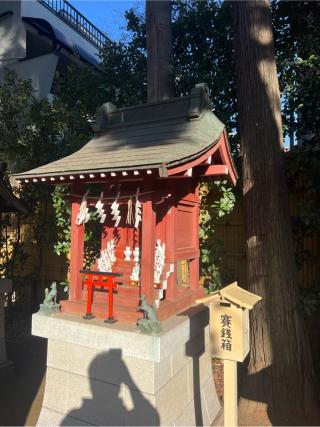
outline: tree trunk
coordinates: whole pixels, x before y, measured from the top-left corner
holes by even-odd
[[[148,102],[157,102],[174,96],[174,85],[172,69],[172,47],[171,24],[171,1],[164,0],[160,1],[150,0],[146,0],[146,22],[147,44],[147,73],[148,95]]]
[[[239,117],[239,127],[243,160],[243,189],[246,232],[248,289],[264,298],[251,313],[251,350],[248,369],[240,396],[240,421],[259,424],[259,415],[266,407],[269,422],[275,425],[306,425],[319,423],[319,411],[309,346],[302,315],[298,305],[299,298],[295,272],[295,265],[288,205],[288,196],[283,159],[283,144],[279,89],[275,61],[270,6],[267,0],[233,2],[234,16],[237,94]],[[246,420],[246,413],[250,417]]]

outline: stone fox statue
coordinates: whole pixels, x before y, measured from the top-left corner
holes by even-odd
[[[54,305],[52,306],[56,306],[57,291],[56,284],[54,281],[51,286],[50,292],[48,288],[45,289],[45,294],[44,305],[49,306],[47,307]]]
[[[57,289],[56,284],[54,281],[51,286],[50,291],[47,287],[45,290],[45,296],[44,300],[42,304],[40,304],[40,308],[39,312],[43,314],[49,315],[54,313],[59,310],[60,306],[57,302]]]
[[[152,332],[157,333],[161,331],[161,324],[157,317],[156,310],[155,306],[147,303],[146,296],[142,294],[140,301],[140,305],[139,309],[144,312],[145,317],[141,319],[138,319],[137,324],[138,328],[143,332],[152,333]]]

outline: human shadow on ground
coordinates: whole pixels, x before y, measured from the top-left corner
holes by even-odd
[[[86,423],[93,425],[120,426],[130,425],[131,426],[160,426],[160,421],[159,414],[149,401],[145,398],[132,378],[122,357],[122,353],[120,349],[114,349],[99,355],[91,362],[88,373],[92,395],[91,399],[84,398],[80,408],[71,410],[63,420],[61,426],[80,425],[87,425]],[[70,390],[69,394],[74,392],[76,396],[77,390]]]

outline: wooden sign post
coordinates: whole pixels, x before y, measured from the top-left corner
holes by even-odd
[[[219,358],[224,360],[224,425],[230,427],[237,426],[237,362],[242,362],[248,354],[250,346],[249,327],[249,312],[260,299],[262,298],[241,288],[240,289],[236,282],[218,291],[213,293],[207,297],[196,301],[198,303],[210,304],[210,324],[211,352],[213,357]]]

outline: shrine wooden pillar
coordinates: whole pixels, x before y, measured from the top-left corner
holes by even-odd
[[[84,225],[76,225],[76,218],[79,212],[81,201],[81,199],[78,200],[72,199],[71,231],[70,263],[70,276],[69,299],[72,300],[78,300],[81,298],[82,290],[82,275],[79,271],[83,269],[84,249]],[[83,185],[75,184],[72,187],[72,194],[82,194],[84,190]]]
[[[193,241],[197,251],[197,257],[190,260],[189,262],[190,284],[190,289],[197,289],[200,287],[199,282],[199,262],[200,256],[199,233],[199,227],[200,209],[199,205],[200,203],[200,199],[199,184],[195,189],[195,195],[197,199],[194,208],[193,216],[194,220],[194,228],[189,231],[193,234],[192,241]]]
[[[142,204],[142,229],[141,252],[141,295],[145,293],[148,303],[154,303],[154,263],[155,255],[156,233],[156,215],[152,207],[152,201],[147,201]]]

